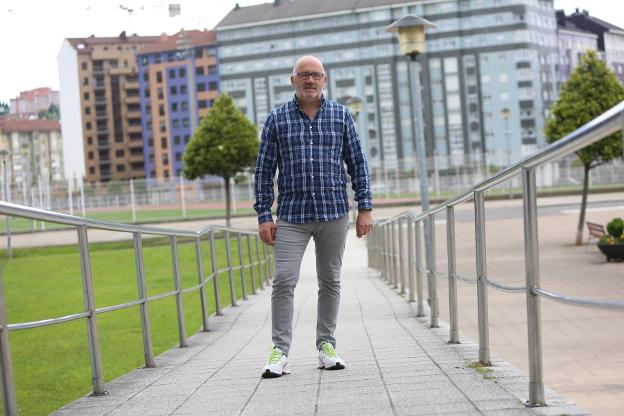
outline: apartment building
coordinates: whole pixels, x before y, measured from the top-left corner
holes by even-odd
[[[61,127],[59,121],[40,119],[9,119],[0,119],[0,150],[4,151],[8,168],[9,181],[18,186],[22,186],[28,189],[42,184],[47,184],[64,179],[63,162],[63,150],[61,134]]]
[[[147,178],[167,179],[182,176],[182,159],[184,150],[199,123],[200,119],[207,113],[219,91],[219,78],[216,36],[213,31],[205,31],[192,30],[179,32],[170,36],[163,35],[159,41],[145,47],[138,53],[137,60],[140,103],[142,124],[143,156],[145,163],[145,174]]]
[[[542,132],[549,106],[556,98],[557,28],[552,0],[362,0],[301,2],[276,0],[271,3],[245,7],[234,7],[216,27],[222,90],[235,97],[238,106],[260,127],[271,108],[292,98],[293,92],[288,79],[296,58],[304,54],[314,54],[324,62],[328,78],[327,95],[338,102],[361,101],[362,108],[355,118],[370,162],[373,176],[395,172],[406,172],[414,169],[415,139],[413,122],[415,111],[410,94],[413,85],[406,57],[400,54],[397,35],[385,32],[386,27],[409,12],[422,16],[437,26],[427,32],[427,53],[420,56],[427,154],[441,156],[437,169],[460,169],[470,165],[507,164],[545,144]]]
[[[43,87],[27,91],[21,91],[19,97],[10,100],[10,115],[13,117],[27,118],[32,117],[37,117],[40,111],[47,111],[52,104],[58,108],[59,104],[59,92],[47,87]]]
[[[620,81],[624,83],[624,29],[616,26],[590,15],[587,10],[577,10],[573,13],[566,16],[563,10],[558,10],[556,14],[558,27],[558,36],[561,61],[560,73],[562,82],[568,78],[571,72],[578,63],[581,56],[589,50],[595,50],[598,54],[614,71]]]
[[[117,37],[66,38],[58,55],[60,82],[60,99],[65,167],[65,176],[70,177],[83,177],[90,183],[145,177],[141,115],[141,102],[136,62],[136,54],[145,47],[160,41],[161,36],[128,36],[123,32]]]

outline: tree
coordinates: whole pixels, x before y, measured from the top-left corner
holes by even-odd
[[[230,179],[243,170],[254,165],[256,160],[258,149],[258,137],[256,127],[236,107],[231,97],[223,93],[215,102],[201,122],[187,146],[184,155],[184,176],[189,179],[199,178],[209,174],[222,177],[225,183],[226,197],[226,222],[230,227],[230,211],[231,207],[230,188]]]
[[[578,66],[573,72],[570,77],[562,86],[559,98],[552,108],[551,115],[546,124],[545,133],[549,143],[559,140],[603,113],[624,99],[624,88],[618,80],[614,72],[608,68],[606,64],[598,58],[594,51],[590,51],[582,57]],[[581,207],[576,237],[576,245],[582,245],[583,226],[585,219],[590,170],[602,164],[607,163],[616,158],[624,156],[624,149],[620,131],[575,152],[584,169]]]

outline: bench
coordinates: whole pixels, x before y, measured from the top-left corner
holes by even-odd
[[[605,230],[603,226],[603,225],[595,223],[590,222],[586,222],[590,236],[589,238],[590,242],[592,238],[594,238],[598,240],[603,236],[605,235]]]

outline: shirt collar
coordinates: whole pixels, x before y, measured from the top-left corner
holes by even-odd
[[[327,103],[328,100],[325,98],[324,94],[322,94],[321,99],[321,105],[319,111],[319,112],[325,109],[326,109]],[[292,102],[296,110],[303,113],[303,112],[299,106],[296,94],[293,97]]]

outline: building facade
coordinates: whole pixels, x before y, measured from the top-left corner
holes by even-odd
[[[422,16],[437,26],[427,33],[427,53],[420,56],[426,144],[428,156],[439,155],[437,169],[478,169],[488,165],[506,165],[546,143],[542,133],[547,110],[556,97],[556,66],[558,62],[555,13],[552,0],[420,0],[370,0],[295,2],[278,0],[268,4],[235,8],[215,27],[219,46],[222,91],[229,93],[250,119],[260,127],[270,109],[294,97],[289,77],[296,59],[303,54],[314,54],[323,61],[328,75],[327,96],[338,101],[360,101],[363,109],[355,116],[374,176],[402,173],[414,170],[415,138],[413,121],[415,112],[410,93],[414,85],[407,58],[400,54],[396,35],[384,31],[386,27],[405,14],[412,13]]]
[[[60,123],[52,120],[36,119],[0,119],[0,150],[6,151],[10,182],[29,188],[46,184],[64,179],[63,160],[63,150]]]
[[[578,63],[580,56],[589,50],[595,50],[598,54],[614,71],[620,82],[624,82],[624,29],[618,27],[602,20],[589,15],[588,11],[576,9],[576,12],[566,16],[562,10],[557,11],[557,18],[560,54],[563,59],[561,63],[562,67],[560,72],[563,80],[567,79],[572,70]]]
[[[123,32],[117,37],[95,37],[66,39],[58,55],[60,82],[60,99],[66,177],[84,177],[90,183],[145,177],[141,115],[141,102],[135,54],[143,48],[160,40],[159,36],[128,36]]]
[[[166,179],[182,176],[182,159],[185,147],[198,125],[200,120],[207,112],[218,95],[219,83],[218,58],[215,33],[211,31],[201,31],[194,30],[180,32],[171,36],[162,36],[160,41],[144,48],[138,55],[137,60],[143,139],[144,146],[143,151],[146,178]]]
[[[10,100],[10,116],[24,118],[37,117],[40,111],[47,111],[52,104],[58,108],[59,104],[59,92],[46,87],[20,92],[19,97]]]

